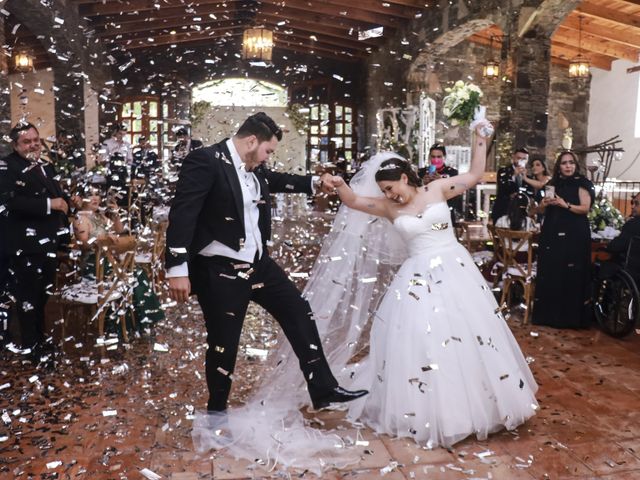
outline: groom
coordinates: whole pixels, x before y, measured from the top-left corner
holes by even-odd
[[[191,292],[196,294],[204,315],[207,331],[206,377],[209,392],[208,411],[222,411],[226,409],[244,317],[251,299],[265,308],[280,324],[299,361],[315,409],[324,408],[335,402],[344,402],[356,399],[368,393],[364,390],[352,392],[339,387],[326,361],[310,306],[284,272],[269,256],[267,246],[271,232],[271,192],[313,193],[314,187],[332,191],[329,181],[325,186],[322,180],[331,176],[326,174],[319,178],[273,172],[264,167],[282,138],[282,131],[270,117],[261,112],[247,118],[233,137],[208,147],[192,151],[184,160],[171,207],[167,235],[166,264],[170,295],[176,301],[185,302]]]

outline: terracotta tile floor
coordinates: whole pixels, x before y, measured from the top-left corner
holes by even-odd
[[[143,479],[143,468],[172,480],[263,478],[316,478],[308,473],[265,470],[263,466],[230,458],[220,451],[198,456],[192,449],[190,415],[194,408],[203,408],[206,400],[204,372],[205,333],[197,304],[169,308],[167,319],[127,345],[118,342],[112,350],[97,346],[93,337],[78,333],[66,342],[54,369],[35,368],[20,355],[4,350],[0,358],[0,479],[55,479]],[[409,440],[377,436],[365,429],[362,433],[369,443],[362,451],[360,464],[347,471],[329,471],[321,477],[327,479],[497,479],[640,479],[640,338],[636,333],[623,340],[615,340],[594,329],[586,331],[557,331],[541,327],[521,326],[515,314],[509,322],[525,354],[533,359],[531,366],[539,385],[540,413],[516,431],[495,434],[486,441],[467,439],[450,449],[425,450]],[[275,250],[280,262],[294,270],[307,271],[326,223],[321,217],[314,217],[292,224],[276,224],[280,242]],[[242,345],[265,349],[273,338],[273,328],[267,316],[253,307],[247,319]],[[236,403],[244,399],[260,370],[260,361],[242,352],[233,397]],[[329,427],[353,430],[338,411],[315,414]],[[54,301],[48,310],[53,323],[60,317]],[[169,351],[154,348],[158,344],[165,345]]]

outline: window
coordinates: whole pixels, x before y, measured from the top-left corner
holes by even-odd
[[[274,83],[243,78],[230,78],[228,79],[210,81],[198,86],[193,89],[193,102],[205,101],[217,106],[240,106],[251,107],[255,106],[266,107],[287,107],[287,94],[286,89]]]
[[[162,120],[159,101],[155,98],[142,97],[140,98],[132,98],[122,104],[122,106],[119,117],[119,123],[123,124],[127,130],[125,137],[132,145],[137,145],[140,137],[145,136],[149,141],[152,147],[160,152],[161,148]]]

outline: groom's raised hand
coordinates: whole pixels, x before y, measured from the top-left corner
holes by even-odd
[[[168,278],[169,292],[170,298],[178,302],[182,303],[188,300],[191,288],[190,287],[190,282],[188,276],[184,276],[180,277],[172,277]]]

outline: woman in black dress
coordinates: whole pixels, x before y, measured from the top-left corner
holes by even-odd
[[[540,238],[538,254],[538,265],[533,312],[533,323],[537,325],[545,325],[557,328],[584,328],[589,326],[591,317],[590,271],[591,267],[591,243],[589,222],[587,216],[595,197],[595,190],[593,184],[581,174],[577,158],[573,152],[565,151],[560,153],[554,166],[552,179],[550,183],[555,189],[555,194],[546,194],[540,206],[545,215]]]

